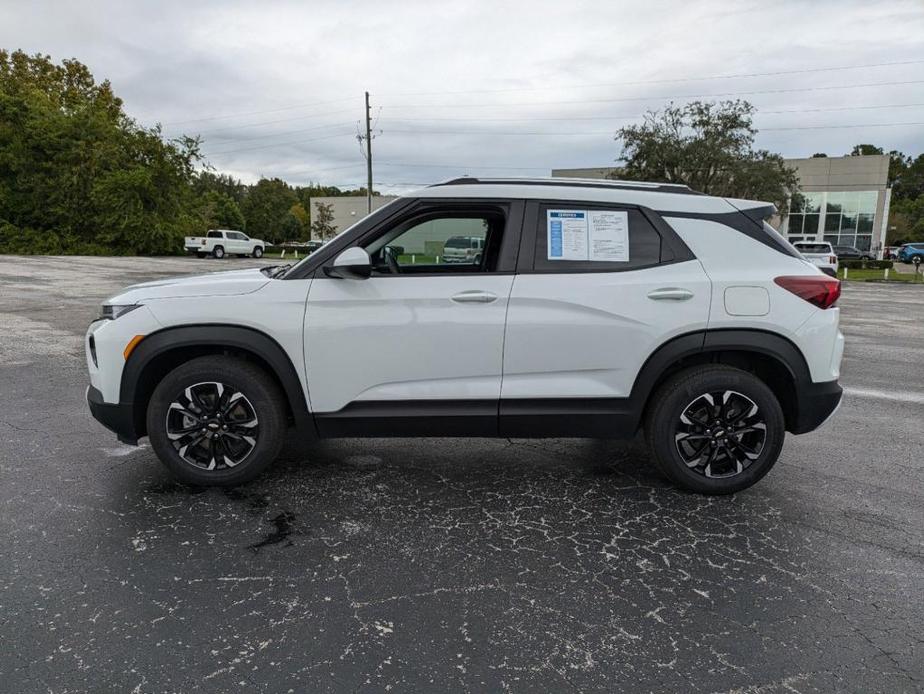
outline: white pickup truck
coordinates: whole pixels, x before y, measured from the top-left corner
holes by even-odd
[[[187,253],[194,254],[201,258],[210,255],[220,260],[228,255],[249,256],[259,258],[263,255],[265,244],[263,240],[250,238],[241,232],[232,230],[209,230],[205,237],[185,237],[185,248]]]
[[[808,241],[797,241],[793,245],[800,252],[804,258],[816,266],[823,272],[833,277],[837,277],[838,267],[838,259],[830,243],[826,242]]]

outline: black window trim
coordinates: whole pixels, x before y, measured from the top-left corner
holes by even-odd
[[[645,206],[629,204],[598,201],[551,199],[532,199],[527,201],[520,246],[517,274],[576,274],[629,272],[694,260],[695,256],[675,231],[653,210]],[[658,262],[639,265],[623,266],[618,263],[613,263],[613,267],[604,269],[597,264],[587,268],[559,267],[537,268],[535,264],[535,256],[541,224],[539,210],[544,205],[576,209],[599,210],[635,210],[640,212],[659,235],[661,239],[661,258]]]

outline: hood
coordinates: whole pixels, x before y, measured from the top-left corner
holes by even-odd
[[[202,275],[172,278],[131,285],[105,302],[113,304],[133,304],[152,299],[216,296],[226,296],[247,294],[258,290],[271,280],[257,268],[219,272]]]

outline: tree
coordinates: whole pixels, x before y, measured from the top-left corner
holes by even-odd
[[[250,188],[242,203],[241,208],[246,221],[246,229],[249,235],[261,238],[271,243],[278,243],[286,239],[288,218],[290,209],[298,200],[296,194],[289,185],[279,178],[262,179]]]
[[[334,215],[332,205],[318,202],[315,205],[315,211],[311,225],[311,238],[317,239],[322,241],[331,237],[335,234],[336,230],[333,224]]]
[[[214,228],[237,230],[245,230],[245,219],[238,203],[229,194],[215,190],[210,190],[203,197],[203,209],[202,213],[205,229]]]
[[[855,145],[849,155],[852,156],[880,155],[884,154],[883,149],[877,146],[869,144],[858,144],[860,145]]]
[[[0,50],[0,251],[76,253],[181,253],[183,236],[196,226],[195,202],[189,188],[200,156],[198,140],[189,137],[166,142],[159,128],[141,128],[126,115],[107,80],[97,84],[87,67],[72,59],[55,65],[47,56]]]
[[[798,181],[795,169],[788,167],[779,154],[753,149],[754,137],[757,131],[752,124],[753,106],[746,101],[728,101],[719,103],[693,102],[678,106],[671,104],[662,111],[648,111],[642,124],[624,127],[618,131],[616,139],[622,142],[621,161],[625,162],[621,176],[628,179],[687,184],[696,191],[718,196],[768,200],[775,203],[781,214],[787,214],[789,196],[797,189]]]

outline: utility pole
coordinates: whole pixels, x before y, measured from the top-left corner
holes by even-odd
[[[372,209],[373,175],[372,170],[372,149],[370,97],[368,90],[365,93],[365,122],[366,128],[365,132],[366,146],[367,178],[367,213],[371,215]]]

